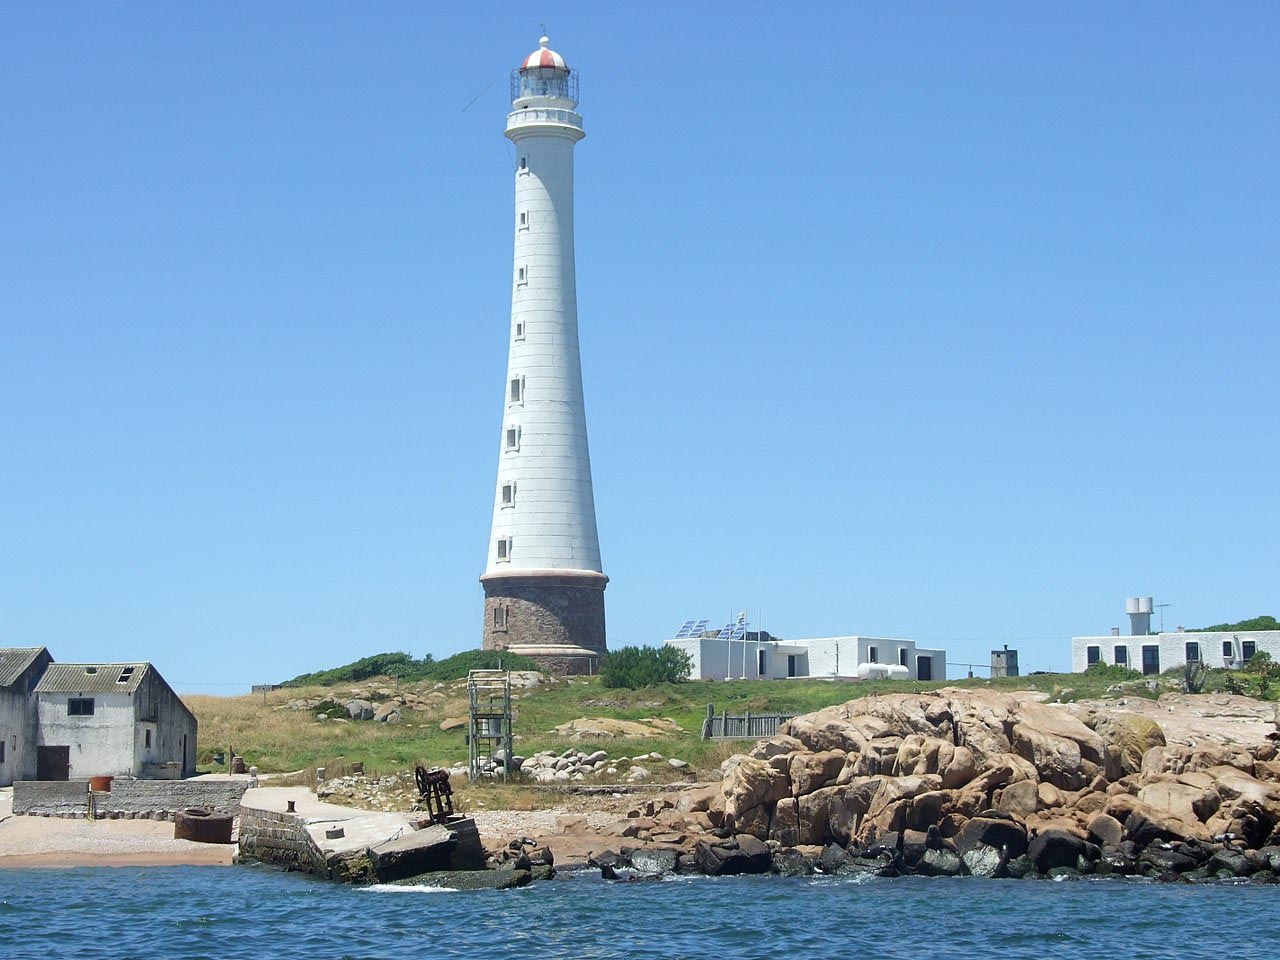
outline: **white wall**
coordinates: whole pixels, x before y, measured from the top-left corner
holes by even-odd
[[[1181,667],[1185,664],[1186,643],[1199,642],[1201,659],[1211,668],[1220,668],[1232,665],[1224,655],[1223,642],[1231,642],[1233,654],[1231,660],[1243,666],[1243,643],[1251,640],[1258,651],[1265,651],[1280,661],[1280,631],[1231,631],[1203,633],[1176,632],[1142,636],[1105,636],[1072,638],[1072,671],[1083,672],[1087,666],[1087,647],[1099,646],[1101,663],[1116,664],[1115,647],[1124,647],[1128,652],[1128,667],[1141,671],[1143,667],[1142,649],[1145,645],[1159,647],[1159,672]]]
[[[135,755],[135,710],[133,700],[128,693],[96,693],[91,695],[95,702],[94,714],[90,716],[68,716],[68,700],[79,695],[61,693],[40,693],[36,695],[38,719],[37,744],[44,746],[70,746],[70,778],[75,779],[98,775],[137,775],[140,771]]]
[[[574,244],[574,145],[583,136],[580,116],[571,110],[572,101],[545,101],[562,109],[532,107],[511,113],[506,134],[513,141],[516,160],[511,324],[509,329],[507,374],[502,384],[503,416],[486,574],[522,569],[570,569],[602,572],[595,514],[579,347]],[[498,540],[511,538],[510,559],[498,560]],[[518,449],[507,449],[506,430],[519,430]],[[514,402],[509,391],[512,379],[523,383],[523,396]],[[514,502],[504,505],[502,491],[506,484],[515,484]]]
[[[859,663],[867,662],[872,647],[876,648],[878,663],[900,664],[900,650],[907,650],[907,664],[912,680],[917,678],[918,656],[933,656],[933,680],[946,680],[946,653],[942,650],[917,647],[914,641],[850,636],[781,641],[720,640],[703,638],[673,639],[664,642],[688,653],[693,660],[692,678],[709,680],[745,679],[782,679],[788,677],[788,655],[797,657],[796,676],[817,678],[856,677]],[[765,652],[765,671],[762,676],[759,671],[759,651]]]
[[[0,786],[9,786],[17,779],[29,779],[30,775],[25,769],[26,755],[33,752],[26,749],[29,740],[31,727],[28,711],[28,698],[25,691],[12,691],[0,688],[0,738],[4,743],[4,760],[0,764]]]

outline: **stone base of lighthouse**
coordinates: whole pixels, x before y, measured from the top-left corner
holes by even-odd
[[[544,670],[555,675],[580,675],[597,673],[601,656],[606,652],[604,594],[608,579],[604,574],[591,571],[542,570],[519,570],[487,574],[480,579],[485,591],[484,649],[506,651],[531,658]]]

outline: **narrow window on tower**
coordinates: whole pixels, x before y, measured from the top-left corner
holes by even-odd
[[[506,604],[495,604],[493,611],[493,625],[495,629],[501,630],[505,630],[507,626],[508,610]]]
[[[512,538],[508,537],[498,539],[497,544],[497,561],[509,561],[511,556],[512,548]]]
[[[519,160],[519,170],[521,174],[525,174],[528,172],[528,168],[527,157],[523,156]]]
[[[517,341],[523,341],[525,338],[525,322],[519,320],[515,325],[514,339]]]
[[[505,446],[507,450],[518,450],[519,448],[521,430],[519,426],[508,427],[506,431]]]
[[[519,403],[523,402],[524,396],[524,377],[519,377],[510,379],[510,401],[513,403]]]
[[[525,230],[529,228],[529,211],[520,211],[518,224],[520,229]]]
[[[516,484],[514,481],[502,485],[501,492],[501,502],[504,507],[510,507],[514,506],[516,491]]]
[[[528,282],[528,268],[525,266],[520,266],[517,270],[517,285],[526,285]]]

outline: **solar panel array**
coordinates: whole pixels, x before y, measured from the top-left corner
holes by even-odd
[[[729,640],[734,640],[741,639],[745,636],[747,624],[746,614],[741,614],[738,618],[736,622],[731,622],[725,625],[717,635],[716,639]]]
[[[675,639],[694,638],[698,638],[706,628],[709,621],[708,619],[694,620],[691,619],[684,622],[675,636]]]

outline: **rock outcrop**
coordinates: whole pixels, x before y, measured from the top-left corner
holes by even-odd
[[[1251,738],[1188,736],[1189,723],[1175,740],[1158,724],[1159,706],[1111,710],[1105,703],[1071,707],[1043,703],[1037,694],[945,689],[928,693],[873,695],[790,720],[781,734],[724,763],[722,785],[724,827],[737,844],[698,852],[698,864],[708,873],[713,858],[743,847],[742,836],[768,842],[776,850],[835,845],[864,869],[869,856],[878,868],[950,875],[1057,875],[1057,872],[1148,873],[1202,872],[1203,875],[1270,869],[1268,857],[1254,852],[1280,850],[1280,762],[1276,758],[1277,723],[1274,708],[1248,700],[1218,706],[1243,718]],[[782,858],[788,871],[795,871],[794,856]]]

